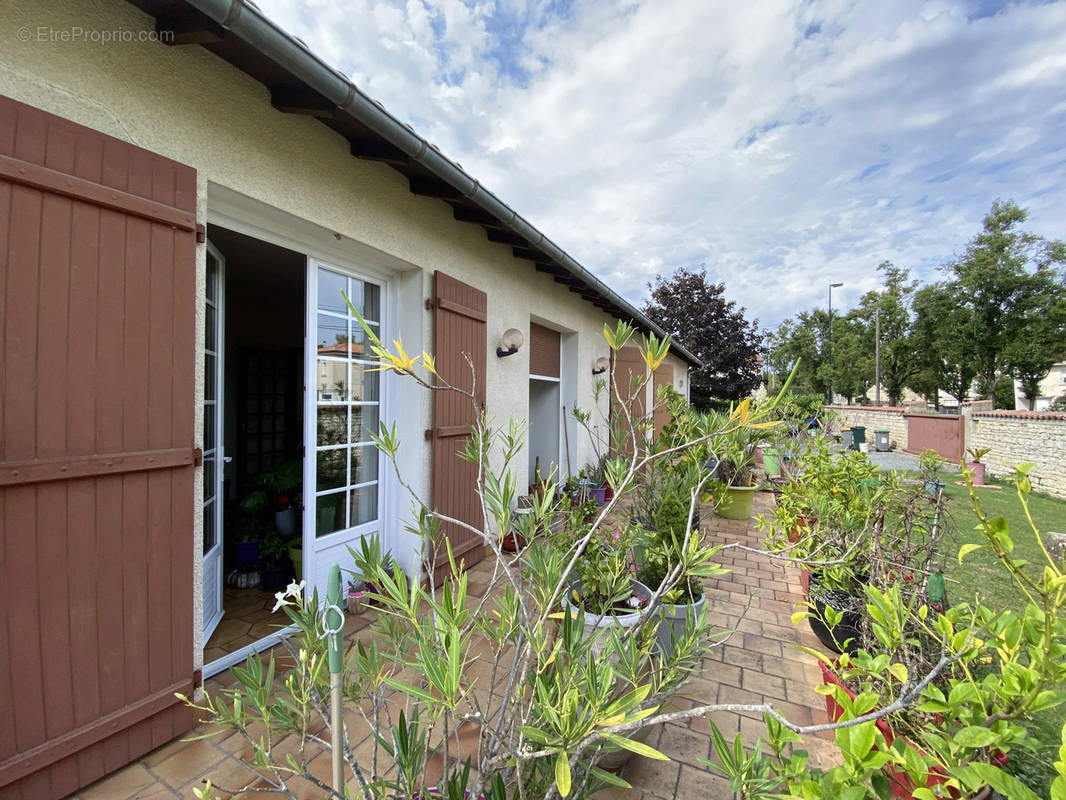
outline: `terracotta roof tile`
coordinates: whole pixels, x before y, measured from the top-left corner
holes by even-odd
[[[1026,420],[1047,420],[1066,421],[1066,412],[1042,411],[1008,410],[996,410],[992,411],[975,412],[972,416],[979,417],[987,417]]]

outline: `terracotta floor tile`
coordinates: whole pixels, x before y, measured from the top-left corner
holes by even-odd
[[[200,740],[192,743],[153,767],[151,771],[172,787],[181,787],[221,762],[227,755],[208,740]]]
[[[78,800],[125,800],[132,797],[138,796],[158,780],[141,763],[135,763],[116,772],[80,791],[77,795]]]

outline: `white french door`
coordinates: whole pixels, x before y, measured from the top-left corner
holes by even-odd
[[[317,587],[322,598],[329,565],[336,561],[345,569],[353,566],[346,547],[356,546],[360,537],[381,530],[382,488],[382,457],[369,436],[377,431],[383,399],[381,373],[373,370],[363,330],[344,302],[345,293],[365,321],[380,335],[384,305],[383,286],[339,267],[309,258],[307,282],[307,332],[305,366],[305,428],[303,556],[304,577],[308,582],[308,591]]]
[[[223,476],[225,459],[222,446],[223,404],[223,356],[225,273],[225,260],[219,251],[208,241],[207,252],[204,363],[204,393],[203,402],[204,422],[203,445],[203,539],[202,543],[203,597],[203,641],[205,645],[223,616]]]

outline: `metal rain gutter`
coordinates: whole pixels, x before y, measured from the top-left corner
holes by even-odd
[[[246,0],[185,0],[186,4],[198,10],[274,62],[289,71],[313,90],[406,154],[412,161],[425,168],[483,210],[502,222],[517,234],[660,336],[666,336],[666,332],[616,293],[514,210],[443,154],[434,146],[364,93],[342,73],[332,67],[312,52],[303,42],[281,29]],[[677,343],[672,343],[670,347],[696,367],[703,362]]]

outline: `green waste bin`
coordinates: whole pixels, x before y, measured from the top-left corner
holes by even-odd
[[[860,450],[862,444],[865,444],[865,434],[866,428],[863,426],[857,426],[853,425],[851,428],[852,434],[852,449],[856,450]]]
[[[874,430],[875,436],[876,450],[879,452],[888,452],[890,449],[889,430]]]

